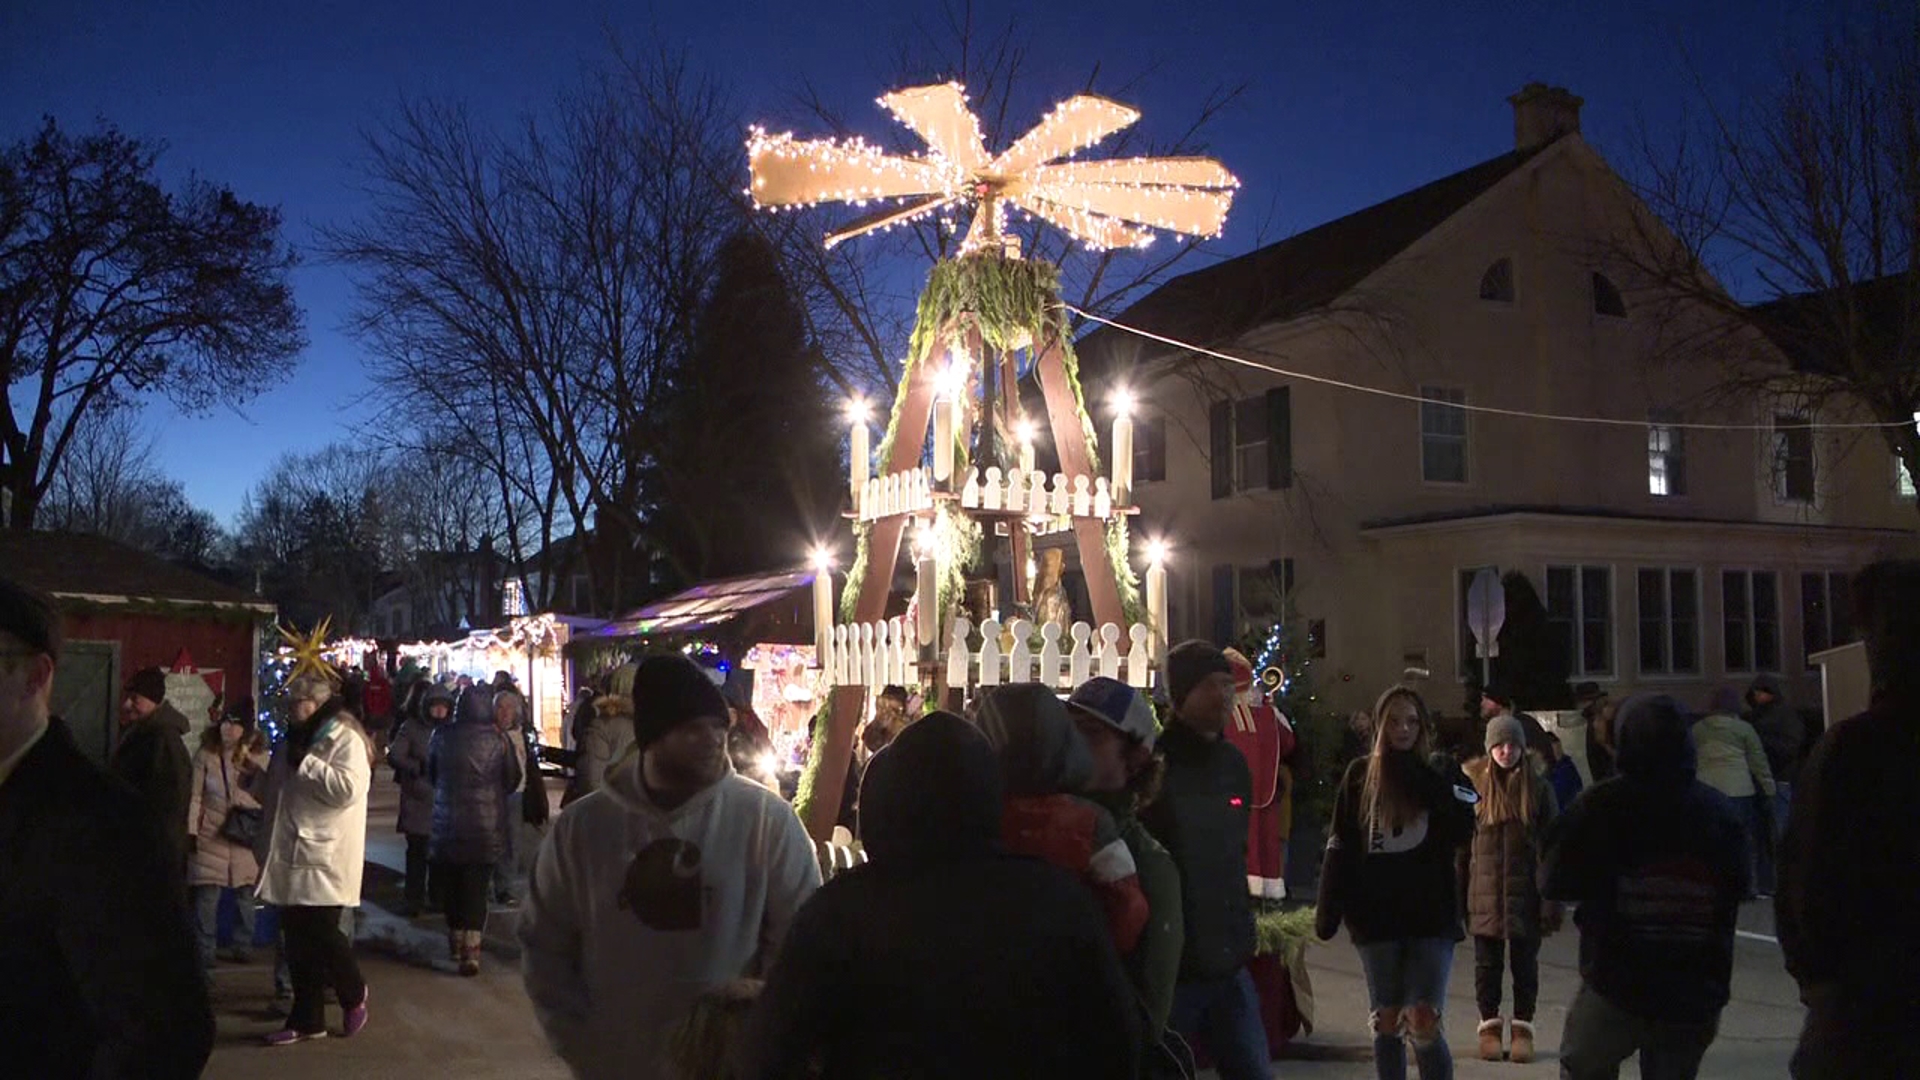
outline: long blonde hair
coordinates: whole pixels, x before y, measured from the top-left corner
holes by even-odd
[[[1380,695],[1373,709],[1373,741],[1365,771],[1360,804],[1362,823],[1369,832],[1387,832],[1407,826],[1419,816],[1421,808],[1413,793],[1400,790],[1386,773],[1384,762],[1388,747],[1388,708],[1397,699],[1403,698],[1411,704],[1418,720],[1420,731],[1414,751],[1423,758],[1431,752],[1434,728],[1432,717],[1419,694],[1407,686],[1394,686]]]
[[[1523,752],[1513,768],[1502,768],[1489,752],[1480,764],[1484,767],[1469,771],[1482,799],[1475,812],[1482,824],[1495,825],[1514,820],[1531,827],[1539,818],[1540,812],[1536,791],[1537,786],[1527,755]]]

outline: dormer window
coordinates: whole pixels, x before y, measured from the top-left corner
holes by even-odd
[[[1600,315],[1624,318],[1627,313],[1623,297],[1617,286],[1605,275],[1595,271],[1591,276],[1594,312]]]
[[[1488,267],[1484,273],[1479,288],[1479,298],[1484,301],[1512,303],[1515,296],[1513,268],[1511,258],[1501,258]]]

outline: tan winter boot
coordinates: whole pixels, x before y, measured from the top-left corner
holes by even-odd
[[[480,962],[482,935],[480,931],[465,931],[463,947],[458,970],[461,975],[467,977],[477,976],[480,972]]]
[[[1504,1021],[1497,1017],[1480,1022],[1478,1029],[1478,1055],[1481,1060],[1490,1061],[1501,1061],[1503,1054],[1502,1044]]]
[[[1515,1063],[1525,1064],[1534,1061],[1534,1033],[1531,1021],[1515,1020],[1512,1024],[1510,1060]]]

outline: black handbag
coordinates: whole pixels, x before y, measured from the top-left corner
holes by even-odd
[[[253,848],[264,826],[264,810],[231,806],[217,832],[218,836],[231,843],[249,849]],[[232,798],[232,789],[224,756],[221,757],[223,783],[226,787],[230,803]]]

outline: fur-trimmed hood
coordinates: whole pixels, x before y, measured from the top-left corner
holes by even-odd
[[[615,694],[596,697],[592,703],[596,720],[614,717],[624,717],[630,720],[636,715],[633,700],[629,696]]]

